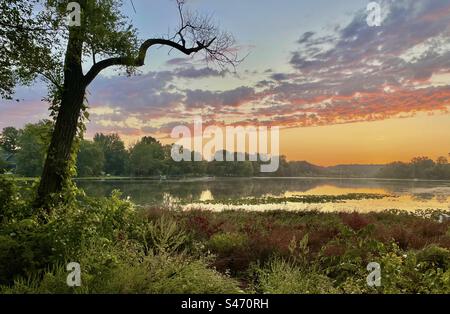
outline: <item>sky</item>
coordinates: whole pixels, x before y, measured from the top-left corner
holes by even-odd
[[[280,126],[280,152],[290,160],[305,160],[319,165],[385,163],[396,160],[407,161],[416,156],[436,157],[450,153],[450,4],[449,0],[380,0],[382,19],[380,27],[372,27],[366,22],[368,0],[186,0],[190,10],[212,15],[220,26],[234,35],[238,54],[245,58],[234,71],[207,64],[199,57],[188,57],[163,47],[149,50],[145,66],[140,69],[140,75],[129,78],[114,71],[104,72],[88,89],[90,117],[86,137],[91,137],[97,132],[117,132],[129,145],[144,135],[154,136],[164,143],[174,142],[167,136],[175,125],[192,123],[194,117],[201,115],[207,125]],[[142,39],[165,36],[172,33],[179,21],[174,0],[134,0],[135,13],[129,1],[125,1],[124,12],[133,21]],[[16,96],[20,102],[0,100],[0,128],[11,125],[18,127],[48,117],[48,104],[40,100],[46,95],[44,85],[37,83],[31,87],[18,87]]]

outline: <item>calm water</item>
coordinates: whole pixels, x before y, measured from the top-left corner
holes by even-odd
[[[252,210],[262,210],[277,209],[296,210],[315,209],[327,211],[337,210],[342,211],[378,211],[388,209],[414,210],[431,208],[435,209],[450,210],[450,181],[420,181],[361,179],[296,178],[219,178],[213,179],[171,180],[164,181],[140,180],[106,180],[86,181],[80,180],[76,183],[85,190],[88,195],[95,196],[107,196],[115,189],[119,189],[134,202],[140,205],[164,204],[173,205],[182,200],[189,203],[182,208],[203,208],[217,210],[242,208]],[[220,204],[199,204],[200,201],[213,200],[223,200],[241,198],[272,196],[279,197],[301,195],[340,195],[349,193],[365,193],[388,194],[392,196],[375,200],[351,200],[340,203],[310,204],[296,203],[235,206]]]

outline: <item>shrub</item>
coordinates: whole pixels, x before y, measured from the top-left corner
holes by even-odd
[[[199,294],[222,293],[237,293],[241,292],[236,281],[215,271],[214,269],[208,268],[208,264],[203,259],[192,260],[183,256],[178,255],[172,256],[164,254],[162,255],[151,255],[146,257],[143,262],[130,267],[123,267],[113,270],[109,280],[99,292],[105,293],[128,293],[175,294],[188,293]]]
[[[155,221],[150,222],[146,225],[145,234],[145,240],[148,245],[147,250],[154,250],[158,253],[173,253],[180,249],[187,241],[187,236],[184,230],[180,229],[175,221],[168,216],[164,215]]]
[[[417,254],[417,260],[420,264],[420,262],[425,262],[429,263],[433,266],[446,270],[450,269],[450,250],[434,245],[430,245],[422,250]]]
[[[437,267],[433,262],[437,260],[439,261],[448,254],[447,250],[436,247],[430,247],[416,253],[412,251],[407,252],[395,251],[387,253],[381,257],[381,269],[382,271],[381,286],[376,290],[381,293],[450,293],[450,271]]]
[[[245,248],[248,243],[248,239],[245,235],[238,233],[216,233],[209,239],[207,247],[211,249],[211,250],[220,254],[228,254],[237,249],[241,249]]]
[[[303,294],[338,293],[337,289],[333,287],[331,280],[327,277],[309,269],[302,269],[282,259],[276,258],[269,262],[266,266],[261,268],[257,267],[254,271],[254,275],[256,278],[254,289],[257,293],[282,294]]]
[[[10,284],[12,280],[22,276],[40,275],[43,270],[60,263],[64,263],[68,260],[76,261],[80,260],[84,248],[91,247],[93,243],[112,243],[125,239],[137,239],[141,232],[144,221],[138,217],[131,203],[121,200],[119,193],[113,193],[112,197],[95,199],[79,195],[77,199],[69,202],[65,205],[54,209],[44,223],[38,215],[31,214],[24,218],[22,214],[11,212],[3,222],[0,229],[0,284]],[[25,200],[20,200],[20,205],[26,208],[31,208]],[[101,254],[103,247],[99,246],[96,253]]]
[[[67,294],[75,291],[75,289],[70,287],[66,284],[66,279],[67,273],[63,265],[57,265],[51,270],[46,270],[42,276],[35,274],[26,278],[19,278],[15,280],[12,286],[0,286],[0,293],[5,294],[44,294],[63,293]]]
[[[178,294],[187,293],[199,294],[216,293],[241,293],[236,281],[209,268],[205,260],[192,260],[180,255],[172,256],[164,254],[146,256],[142,261],[131,263],[122,263],[105,268],[103,274],[94,274],[82,266],[81,280],[83,286],[73,288],[66,286],[66,279],[67,273],[62,266],[55,267],[54,271],[46,271],[41,280],[36,277],[26,280],[22,279],[16,280],[12,287],[1,287],[0,292],[4,293],[108,293]]]
[[[48,266],[50,257],[52,255],[51,248],[45,235],[39,230],[21,230],[18,228],[15,232],[13,231],[9,234],[0,234],[0,284],[5,284],[9,283],[14,279],[21,276],[29,276]]]
[[[370,222],[366,217],[358,213],[354,212],[352,213],[341,213],[341,218],[344,224],[356,231],[360,230],[367,226]]]
[[[25,183],[23,185],[20,190],[15,180],[0,177],[0,225],[5,223],[9,221],[13,221],[27,217],[31,215],[32,213],[31,207],[27,205],[27,197],[29,196],[30,192]]]
[[[196,237],[200,239],[207,239],[219,231],[223,223],[222,222],[216,223],[211,222],[209,217],[204,213],[200,211],[193,211],[187,214],[187,220],[186,225],[188,230],[192,230]]]

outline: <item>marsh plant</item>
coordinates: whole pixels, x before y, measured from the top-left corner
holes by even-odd
[[[29,198],[10,180],[1,180],[0,185],[0,293],[276,293],[450,293],[450,222],[439,223],[436,219],[437,212],[404,213],[394,211],[368,214],[270,211],[264,212],[232,211],[213,212],[196,210],[184,211],[157,208],[145,209],[137,207],[118,192],[114,192],[108,197],[92,199],[79,190],[72,190],[64,205],[55,207],[51,214],[45,216],[32,210]],[[382,286],[368,287],[366,280],[368,275],[367,266],[371,262],[378,262],[382,270]],[[81,286],[67,286],[67,264],[75,261],[80,265]]]

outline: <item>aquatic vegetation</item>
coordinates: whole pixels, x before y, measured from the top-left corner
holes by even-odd
[[[220,199],[200,201],[197,203],[202,204],[213,204],[236,205],[251,205],[274,204],[281,204],[290,202],[295,203],[307,203],[311,204],[332,203],[338,203],[350,200],[379,199],[387,197],[393,197],[395,196],[384,194],[360,193],[348,193],[350,194],[334,195],[302,195],[286,197],[273,197],[271,196],[255,198],[227,199]]]

